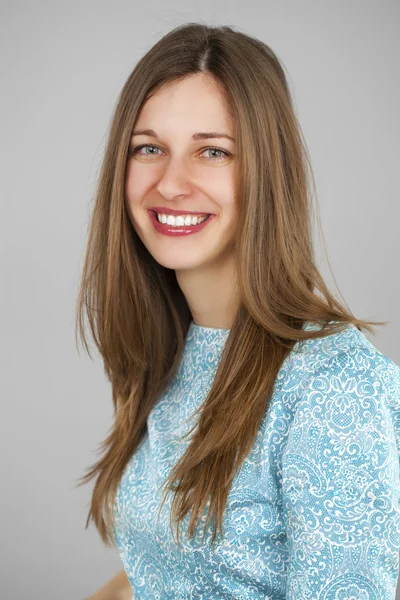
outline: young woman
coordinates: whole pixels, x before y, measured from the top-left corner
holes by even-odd
[[[92,518],[104,543],[118,546],[124,569],[91,598],[202,599],[344,600],[350,598],[395,600],[400,542],[400,368],[368,341],[362,330],[386,323],[359,320],[329,292],[316,266],[311,234],[312,212],[309,163],[282,66],[269,46],[232,28],[189,23],[168,33],[140,60],[122,89],[111,125],[92,218],[78,306],[78,326],[86,347],[83,319],[85,309],[111,385],[115,415],[112,431],[103,444],[103,455],[83,479],[83,484],[97,476],[86,527]]]

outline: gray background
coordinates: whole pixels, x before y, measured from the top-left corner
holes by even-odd
[[[75,488],[76,479],[96,460],[98,447],[110,430],[112,414],[111,391],[96,351],[93,363],[82,351],[79,357],[74,344],[74,309],[85,244],[89,205],[100,165],[109,121],[118,93],[138,59],[166,32],[182,22],[204,19],[211,24],[236,26],[268,43],[286,66],[298,116],[311,154],[328,254],[340,291],[357,317],[391,321],[372,340],[378,349],[400,365],[399,266],[399,76],[399,3],[387,1],[346,0],[331,2],[248,0],[242,4],[185,1],[168,3],[120,1],[14,2],[0,4],[1,96],[1,282],[1,395],[3,409],[1,423],[2,508],[1,513],[1,599],[79,600],[96,589],[123,567],[116,550],[104,548],[93,525],[84,530],[92,484]],[[331,278],[322,256],[320,267],[330,285]]]

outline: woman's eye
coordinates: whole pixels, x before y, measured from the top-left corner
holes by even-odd
[[[150,149],[155,150],[160,150],[160,148],[154,145],[142,144],[142,145],[132,148],[130,152],[131,155],[135,155],[138,154],[143,157],[158,156],[157,152],[140,152],[138,151]],[[222,153],[222,156],[220,155],[216,157],[204,157],[208,160],[213,161],[218,161],[223,160],[229,156],[230,156],[230,153],[220,148],[216,147],[208,147],[201,151],[201,154],[204,154],[206,152],[218,153]]]
[[[138,154],[138,152],[141,156],[158,155],[156,154],[151,152],[149,155],[146,151],[143,155],[143,153],[139,153],[139,150],[148,148],[155,149],[159,149],[158,147],[151,145],[143,145],[133,148],[131,153],[134,154]]]
[[[219,148],[215,147],[209,147],[204,150],[204,152],[208,152],[209,151],[213,152],[222,153],[223,156],[220,156],[216,158],[216,160],[220,160],[224,158],[229,156],[229,153]],[[207,160],[211,160],[213,159],[209,159]]]

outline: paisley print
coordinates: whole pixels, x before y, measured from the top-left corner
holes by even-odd
[[[379,351],[353,324],[327,338],[298,341],[279,369],[271,399],[252,448],[233,480],[223,521],[224,539],[218,533],[216,546],[211,548],[212,524],[202,539],[206,513],[202,516],[194,539],[189,541],[185,534],[189,521],[187,514],[180,529],[181,547],[177,545],[170,528],[171,494],[167,499],[157,519],[162,496],[161,486],[173,466],[185,451],[190,440],[181,438],[194,424],[194,412],[204,400],[212,384],[229,330],[200,327],[191,322],[179,371],[166,392],[158,399],[148,418],[146,435],[125,469],[118,488],[114,509],[116,543],[136,600],[226,599],[262,600],[394,600],[399,568],[400,532],[400,367]],[[319,324],[306,322],[303,329],[317,329]]]

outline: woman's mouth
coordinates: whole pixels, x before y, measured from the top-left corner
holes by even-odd
[[[164,215],[163,221],[167,216],[167,223],[160,222],[157,212],[153,210],[148,210],[152,222],[157,232],[170,236],[184,236],[193,234],[198,232],[205,228],[207,224],[211,222],[215,216],[214,214],[210,214],[204,217],[194,217],[191,215],[174,217],[171,215]],[[198,223],[192,224],[195,220]],[[189,222],[189,217],[190,219],[190,225]]]

